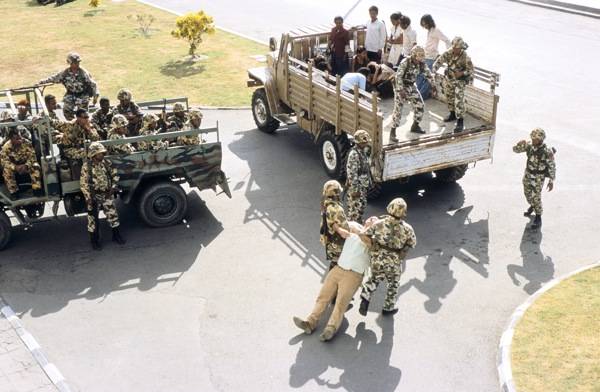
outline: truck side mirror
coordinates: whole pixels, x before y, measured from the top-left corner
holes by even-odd
[[[275,37],[270,37],[269,40],[269,45],[270,51],[276,51],[277,49],[277,41]]]

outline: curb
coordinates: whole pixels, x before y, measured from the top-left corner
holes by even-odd
[[[574,4],[571,3],[553,0],[508,0],[515,2],[544,8],[557,11],[579,15],[593,18],[600,19],[600,9],[591,7]]]
[[[71,392],[71,390],[67,384],[64,377],[55,365],[48,361],[39,344],[35,339],[23,326],[20,320],[9,306],[0,297],[0,312],[9,322],[16,333],[53,384],[60,392]]]
[[[251,108],[250,106],[230,107],[224,106],[226,107],[208,106],[194,106],[201,110],[224,110],[233,111],[250,110]]]
[[[600,267],[600,261],[578,269],[560,277],[550,281],[529,297],[519,306],[514,311],[506,328],[502,334],[500,341],[497,359],[497,368],[502,392],[517,392],[513,379],[511,361],[511,347],[516,325],[517,325],[528,308],[543,294],[557,285],[561,282],[581,272],[598,267]]]

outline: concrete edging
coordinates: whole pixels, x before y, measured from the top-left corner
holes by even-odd
[[[536,6],[552,10],[574,14],[584,16],[600,19],[600,9],[596,8],[579,5],[561,1],[551,0],[508,0],[511,1],[516,2],[528,5]]]
[[[600,267],[600,261],[578,269],[560,277],[550,281],[532,295],[528,297],[526,301],[516,308],[512,314],[510,320],[501,337],[497,359],[497,368],[502,391],[507,392],[517,392],[513,379],[511,360],[511,349],[512,341],[516,327],[526,311],[540,296],[563,281],[577,274],[596,267]]]
[[[23,326],[20,320],[16,315],[10,306],[8,306],[0,297],[0,312],[9,322],[11,326],[42,369],[56,388],[61,392],[71,392],[71,390],[67,384],[64,377],[55,365],[48,361],[39,344],[35,339]]]

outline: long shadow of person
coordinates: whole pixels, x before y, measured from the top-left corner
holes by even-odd
[[[521,240],[520,248],[523,265],[511,264],[507,266],[507,273],[516,286],[520,286],[521,282],[517,276],[520,276],[528,281],[522,286],[525,292],[532,294],[542,287],[543,284],[553,279],[555,270],[552,258],[544,255],[541,249],[541,245],[543,236],[541,230],[530,230],[526,225]]]

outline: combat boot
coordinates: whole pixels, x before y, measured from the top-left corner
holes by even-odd
[[[464,119],[462,118],[458,118],[457,123],[456,121],[456,126],[454,130],[455,133],[462,132],[464,129]]]
[[[93,232],[88,234],[90,235],[90,240],[92,247],[93,250],[101,250],[102,248],[102,247],[100,243],[98,234],[95,232]]]
[[[334,336],[336,332],[335,328],[331,326],[327,326],[324,331],[319,337],[320,341],[325,342],[331,340]]]
[[[125,239],[122,238],[118,227],[116,227],[112,229],[112,240],[120,245],[124,245],[126,243]]]
[[[396,134],[396,128],[392,126],[389,139],[389,143],[397,143],[398,141]]]
[[[541,215],[536,215],[534,220],[531,226],[531,229],[535,230],[541,228],[542,224],[542,222]]]
[[[366,316],[369,306],[370,302],[366,300],[363,298],[361,298],[361,303],[359,308],[359,312],[362,316]]]
[[[455,111],[450,111],[449,115],[442,121],[447,122],[451,122],[456,120],[457,119],[456,116]]]
[[[523,215],[526,217],[530,217],[534,211],[534,208],[530,206],[524,213]]]
[[[414,121],[411,127],[411,132],[414,133],[424,134],[426,133],[420,126],[418,122]]]
[[[293,317],[293,321],[296,326],[304,331],[305,334],[310,335],[313,331],[308,322],[301,319],[297,317]]]
[[[394,315],[398,312],[398,308],[391,310],[387,310],[383,309],[382,311],[382,315],[386,316],[390,315]]]

